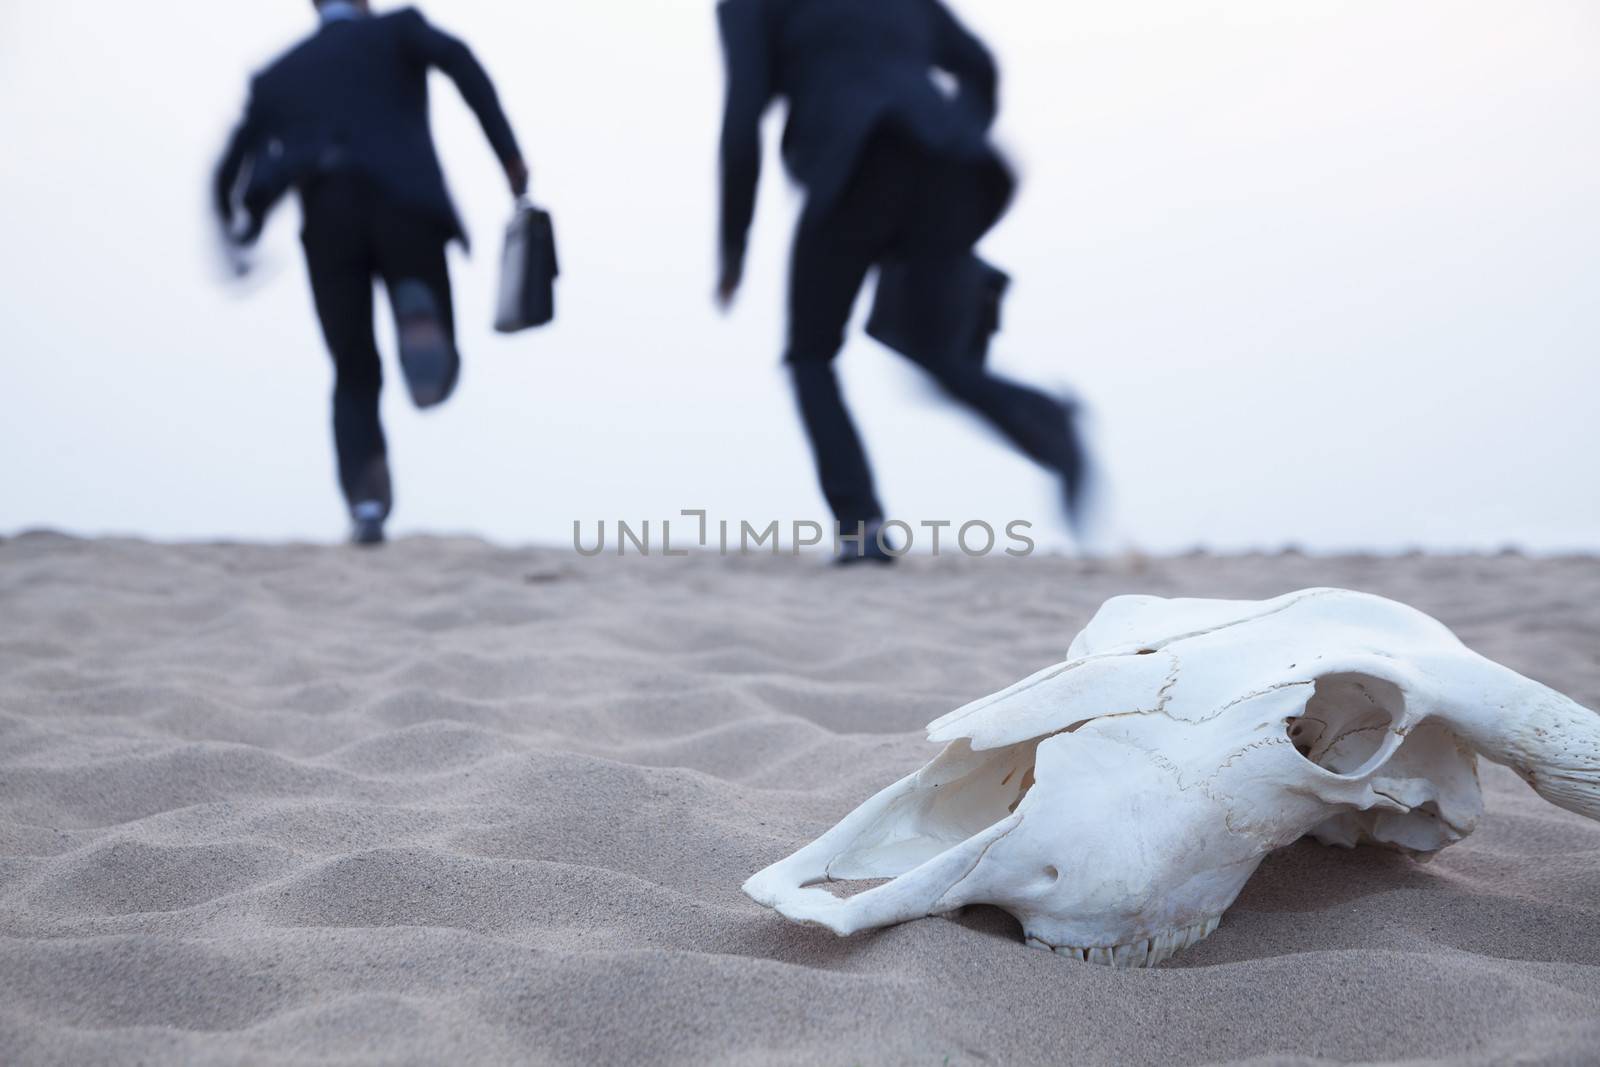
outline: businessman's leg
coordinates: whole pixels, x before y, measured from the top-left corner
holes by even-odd
[[[310,202],[305,247],[314,300],[324,336],[335,364],[333,419],[340,480],[344,495],[353,512],[359,507],[376,505],[381,522],[393,504],[385,440],[379,417],[382,370],[373,329],[373,271],[359,230],[346,227],[317,208],[334,206]]]
[[[977,303],[980,297],[974,286],[971,252],[962,250],[954,254],[922,254],[902,261],[900,267],[907,304],[908,332],[912,342],[905,347],[906,355],[931,375],[950,396],[981,415],[1019,449],[1038,462],[1057,467],[1069,450],[1061,402],[1038,391],[994,375],[986,367],[982,352],[988,341]],[[952,306],[962,309],[958,316],[949,313]],[[957,336],[942,335],[953,330]]]
[[[1080,470],[1082,459],[1069,408],[1062,402],[1039,391],[995,375],[979,362],[965,358],[922,364],[947,393],[985,418],[1016,447],[1035,461],[1060,473]]]
[[[866,453],[843,399],[832,363],[841,348],[851,309],[873,260],[871,252],[825,225],[805,220],[797,233],[792,261],[789,299],[790,339],[786,359],[825,498],[837,521],[848,532],[861,523],[883,518]]]
[[[808,208],[801,219],[794,242],[789,293],[789,344],[786,358],[825,496],[838,522],[847,531],[884,517],[866,453],[839,389],[832,363],[843,345],[851,311],[868,273],[895,242],[902,223],[906,187],[917,180],[916,159],[902,136],[885,129],[869,139],[850,184],[834,204],[822,212]]]
[[[983,417],[1019,450],[1061,477],[1065,508],[1074,525],[1078,524],[1085,465],[1072,408],[1055,397],[991,373],[984,358],[988,337],[977,311],[958,320],[965,329],[978,331],[977,339],[930,337],[927,344],[907,349],[914,361],[924,368],[950,396]],[[915,316],[936,326],[948,327],[952,320],[939,314],[938,301],[952,299],[952,293],[967,301],[979,299],[966,280],[953,287],[943,283],[970,260],[967,253],[956,256],[928,256],[906,262],[909,291],[927,295],[915,302],[927,304]]]
[[[455,342],[451,284],[446,257],[447,235],[436,223],[399,209],[380,208],[374,235],[379,270],[385,282],[396,321],[402,367],[415,404],[422,409],[439,405],[451,396],[459,379],[460,361]]]
[[[946,339],[928,337],[924,356],[913,358],[938,381],[947,394],[982,416],[1019,450],[1060,477],[1065,508],[1073,525],[1079,525],[1086,472],[1085,458],[1072,406],[1044,393],[993,374],[986,366],[983,349],[971,350],[971,344],[987,345],[986,335],[971,342],[946,344]],[[944,283],[969,264],[972,246],[1003,212],[1013,189],[1011,175],[997,159],[977,164],[928,156],[923,160],[928,181],[916,187],[900,250],[910,273],[908,288],[930,302],[950,298],[951,287]],[[921,318],[931,324],[946,324],[947,317],[931,306]],[[981,331],[987,328],[978,314],[969,325]],[[977,299],[977,293],[962,291],[961,299]]]

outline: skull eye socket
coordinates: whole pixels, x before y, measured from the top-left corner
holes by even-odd
[[[1365,674],[1334,674],[1316,680],[1314,692],[1300,715],[1286,720],[1286,736],[1304,758],[1331,773],[1355,778],[1377,768],[1399,742],[1394,729],[1404,709],[1404,695],[1395,684]]]

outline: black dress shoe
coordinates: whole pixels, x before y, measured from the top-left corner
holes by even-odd
[[[459,360],[436,297],[427,285],[418,280],[405,280],[396,284],[391,293],[391,301],[396,320],[401,364],[411,397],[418,408],[426,409],[443,403],[453,391],[459,374]]]
[[[374,502],[365,502],[352,507],[352,526],[350,541],[353,545],[367,547],[381,545],[386,541],[385,526],[386,516],[382,505]]]
[[[351,543],[356,546],[363,547],[372,547],[384,544],[386,540],[386,535],[384,527],[381,521],[372,520],[356,521],[353,527],[351,535]]]
[[[882,534],[883,524],[882,520],[871,520],[866,523],[864,535],[860,543],[852,540],[840,544],[834,562],[836,566],[844,567],[867,563],[882,565],[893,565],[897,560],[897,556],[885,548]]]

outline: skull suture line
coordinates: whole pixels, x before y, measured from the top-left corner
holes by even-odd
[[[934,761],[869,800],[811,845],[749,879],[745,892],[795,921],[821,925],[843,935],[981,903],[997,905],[1020,919],[1028,943],[1080,960],[1123,966],[1152,966],[1210,934],[1265,855],[1308,834],[1328,845],[1376,843],[1418,855],[1431,854],[1469,834],[1483,810],[1475,755],[1510,766],[1549,802],[1600,820],[1600,715],[1469,650],[1441,624],[1414,609],[1375,596],[1318,588],[1262,602],[1120,597],[1105,604],[1059,664],[931,723],[928,739],[947,745]],[[821,881],[893,879],[847,899],[815,887]]]

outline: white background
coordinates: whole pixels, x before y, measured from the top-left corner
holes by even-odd
[[[1063,2],[958,0],[957,9],[992,45],[1003,65],[1001,136],[1024,173],[1021,200],[985,248],[1018,279],[994,360],[1007,373],[1084,396],[1109,487],[1108,542],[1152,549],[1274,547],[1600,549],[1600,197],[1600,7],[1591,0],[1286,0]],[[564,269],[557,326],[507,341],[488,330],[499,232],[509,205],[496,163],[451,85],[434,85],[439,147],[478,249],[455,263],[466,377],[451,406],[420,417],[391,386],[385,400],[402,530],[472,531],[510,542],[570,543],[573,520],[665,518],[688,506],[757,522],[824,513],[778,363],[784,262],[796,199],[776,165],[774,124],[747,289],[733,317],[719,318],[710,302],[721,67],[710,0],[612,0],[577,3],[435,0],[428,16],[469,40],[496,80],[534,169],[536,195],[556,213]],[[314,25],[310,4],[296,0],[0,1],[0,531],[40,526],[163,537],[336,538],[344,532],[326,420],[331,375],[309,305],[291,206],[274,219],[254,283],[225,285],[211,255],[205,193],[211,165],[242,102],[246,74]],[[1032,518],[1060,546],[1047,479],[944,404],[890,354],[857,339],[842,361],[890,510],[907,519]]]

